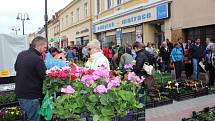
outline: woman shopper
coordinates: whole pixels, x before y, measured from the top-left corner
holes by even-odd
[[[103,66],[107,68],[109,71],[110,69],[109,62],[107,58],[104,55],[100,47],[101,47],[100,42],[97,40],[95,39],[91,41],[87,44],[87,47],[90,55],[90,59],[87,61],[86,66],[87,67],[91,69],[95,69],[94,70],[98,69],[98,67]]]
[[[180,43],[176,43],[174,48],[173,49],[171,53],[171,58],[174,63],[175,70],[176,80],[177,81],[181,81],[181,78],[182,66],[184,58],[183,51],[181,46]]]

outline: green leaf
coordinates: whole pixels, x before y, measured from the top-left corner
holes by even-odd
[[[143,108],[144,106],[144,104],[140,103],[137,105],[136,104],[136,108]]]
[[[93,102],[97,102],[98,100],[96,96],[94,95],[90,95],[89,98],[90,101]]]
[[[108,106],[107,108],[107,106],[101,109],[101,111],[102,115],[105,116],[113,116],[114,114],[114,110],[110,107],[112,106]]]
[[[103,116],[99,118],[99,121],[110,121],[112,119],[109,117],[105,117],[107,116],[103,117]]]
[[[107,95],[104,94],[100,96],[100,101],[102,105],[108,105],[108,101],[109,103]]]
[[[99,121],[99,115],[93,115],[93,121]]]

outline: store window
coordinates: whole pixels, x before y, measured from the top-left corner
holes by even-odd
[[[213,42],[215,42],[215,25],[208,25],[210,26],[197,27],[193,28],[185,29],[186,37],[186,39],[190,39],[194,41],[196,38],[200,38],[202,41],[204,43],[207,37],[212,39],[210,40]]]
[[[122,36],[122,46],[126,47],[131,46],[132,46],[132,45],[136,40],[136,33],[134,30],[133,32],[123,33]]]

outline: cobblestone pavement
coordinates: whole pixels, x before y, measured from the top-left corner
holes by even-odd
[[[146,121],[181,121],[183,117],[184,118],[188,118],[191,117],[192,113],[192,111],[199,111],[206,107],[214,107],[215,105],[215,94],[211,94],[213,95],[209,95],[196,98],[183,101],[178,102],[176,101],[173,102],[173,104],[168,105],[155,108],[150,109],[146,109]]]
[[[215,105],[215,94],[211,95],[209,95],[196,98],[191,99],[178,102],[179,101],[174,101],[173,104],[163,106],[155,108],[150,109],[146,109],[146,121],[181,121],[183,117],[184,118],[188,118],[191,117],[192,113],[192,111],[199,111],[206,107],[214,107]],[[200,80],[204,80],[207,84],[207,76],[205,76],[205,73],[201,73],[200,76]],[[182,79],[186,79],[185,73],[183,70],[182,75]],[[172,71],[173,77],[174,75],[174,71]]]

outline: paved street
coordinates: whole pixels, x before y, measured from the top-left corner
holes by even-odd
[[[211,107],[215,106],[215,94],[211,95],[203,96],[202,97],[191,99],[183,101],[178,102],[176,101],[173,102],[173,104],[168,105],[155,108],[149,109],[146,110],[146,121],[180,121],[183,119],[181,118],[186,118],[191,117],[192,113],[192,111],[199,111],[206,107]]]

